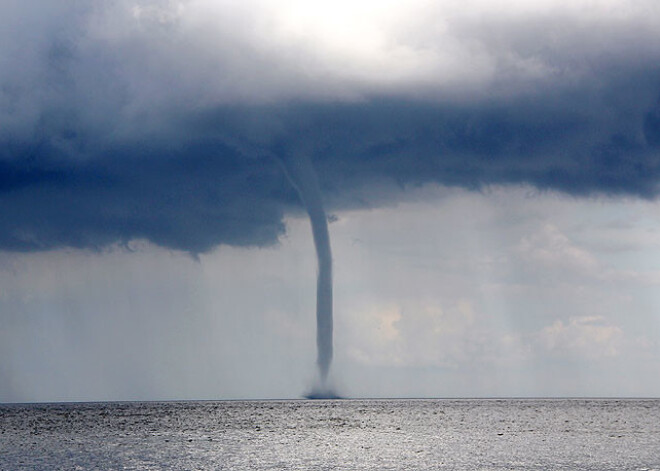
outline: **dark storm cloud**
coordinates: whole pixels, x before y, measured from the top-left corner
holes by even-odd
[[[576,195],[599,194],[627,194],[651,198],[657,194],[660,158],[654,133],[658,133],[660,106],[656,101],[609,105],[606,101],[618,99],[621,93],[613,87],[599,97],[585,89],[582,96],[535,96],[496,102],[467,105],[384,98],[374,98],[361,103],[325,104],[307,104],[245,109],[230,117],[224,109],[205,116],[195,123],[195,129],[222,129],[237,142],[253,128],[261,129],[260,122],[269,122],[274,129],[259,134],[255,147],[265,153],[289,153],[304,152],[312,155],[321,175],[325,189],[337,198],[334,204],[353,204],[341,195],[361,185],[385,179],[402,186],[436,182],[476,189],[487,184],[530,184],[543,189],[555,189]],[[636,83],[637,77],[630,77],[630,83]]]
[[[143,237],[161,245],[197,253],[208,250],[219,243],[239,245],[268,245],[284,232],[283,211],[295,197],[292,190],[280,179],[279,170],[271,159],[246,159],[219,143],[191,143],[184,149],[171,153],[164,149],[143,149],[139,152],[123,150],[80,163],[63,160],[55,162],[42,162],[37,159],[17,159],[3,162],[0,168],[0,209],[2,213],[0,243],[4,249],[25,251],[50,249],[64,246],[100,248],[105,245]]]
[[[388,183],[399,188],[431,182],[477,189],[490,184],[527,184],[577,195],[599,194],[656,197],[660,172],[660,54],[656,34],[645,16],[586,24],[560,16],[527,22],[503,17],[488,21],[460,18],[449,29],[456,44],[481,44],[475,57],[461,57],[456,71],[441,61],[434,70],[388,83],[382,71],[364,63],[365,77],[354,78],[302,44],[278,41],[275,46],[255,32],[261,23],[242,10],[224,16],[212,27],[189,21],[181,8],[205,2],[118,2],[104,8],[50,5],[34,13],[12,1],[5,15],[0,80],[0,249],[28,251],[68,246],[97,248],[142,237],[164,246],[194,252],[204,252],[219,244],[264,245],[275,242],[284,231],[282,217],[300,206],[276,159],[302,153],[312,157],[331,210],[365,204],[356,194],[372,184]],[[427,34],[430,28],[405,41],[424,51],[448,39]],[[487,66],[461,68],[472,59]],[[443,70],[459,78],[445,84]],[[609,35],[598,29],[616,24]],[[366,204],[380,204],[375,195]]]

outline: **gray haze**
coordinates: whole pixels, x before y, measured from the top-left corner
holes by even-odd
[[[334,259],[334,353],[331,382],[340,394],[353,397],[598,396],[658,396],[660,359],[660,237],[660,203],[651,200],[579,198],[525,188],[501,188],[484,193],[430,186],[400,195],[398,204],[380,208],[335,212],[329,227]],[[315,329],[316,258],[307,216],[287,217],[286,232],[277,245],[258,249],[226,246],[199,255],[199,260],[140,240],[101,251],[75,250],[0,254],[0,377],[0,401],[199,399],[300,397],[317,379]]]

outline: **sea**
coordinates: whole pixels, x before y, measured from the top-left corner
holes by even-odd
[[[660,399],[444,399],[346,400],[301,400],[16,404],[0,404],[0,469],[4,471],[27,470],[464,470],[527,470],[660,471]]]

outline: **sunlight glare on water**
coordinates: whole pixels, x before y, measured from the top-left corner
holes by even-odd
[[[0,406],[0,470],[55,470],[86,469],[195,470],[238,469],[276,470],[294,469],[377,470],[443,469],[452,470],[660,470],[660,400],[401,400],[247,401],[142,403],[108,403],[9,405]]]

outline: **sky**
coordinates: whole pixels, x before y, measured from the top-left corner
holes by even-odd
[[[5,0],[0,29],[0,402],[174,399],[291,398],[303,396],[314,384],[316,256],[307,215],[281,161],[305,155],[316,169],[328,218],[334,266],[335,355],[330,378],[338,393],[354,397],[660,396],[660,339],[660,200],[660,5],[655,1],[333,1],[67,1]]]

